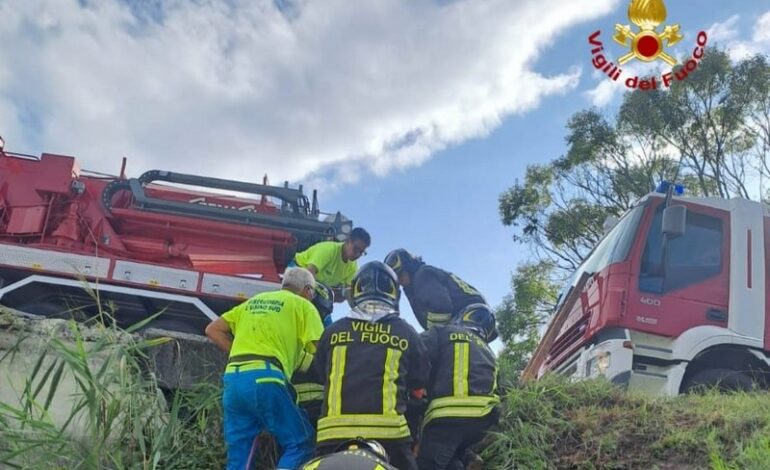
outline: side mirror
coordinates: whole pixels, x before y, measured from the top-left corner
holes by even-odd
[[[672,205],[664,209],[662,217],[662,233],[667,236],[668,239],[673,239],[681,236],[685,234],[686,220],[687,211],[685,206],[681,205]]]
[[[618,224],[619,218],[613,215],[609,215],[605,220],[603,223],[603,231],[606,235],[609,231]]]

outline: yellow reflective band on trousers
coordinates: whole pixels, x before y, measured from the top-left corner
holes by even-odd
[[[367,439],[401,439],[410,437],[410,431],[405,417],[400,415],[353,414],[345,415],[329,416],[321,418],[318,423],[317,442],[348,439],[359,437]]]
[[[323,400],[323,395],[324,389],[322,385],[314,383],[301,383],[299,384],[294,384],[294,388],[297,393],[298,400],[299,404],[310,401]]]
[[[383,377],[382,402],[384,415],[396,415],[397,395],[398,391],[396,383],[399,372],[399,364],[402,353],[400,350],[388,348],[386,356],[385,367]]]
[[[444,397],[435,399],[431,401],[426,412],[423,426],[433,419],[442,418],[478,418],[483,417],[490,413],[496,405],[500,403],[499,397],[495,396],[473,396],[464,398],[450,397]]]
[[[449,313],[445,313],[429,312],[427,314],[427,324],[428,328],[435,326],[439,326],[448,324],[451,320],[453,316]]]
[[[457,342],[454,346],[453,390],[453,396],[462,398],[468,396],[469,390],[469,373],[470,351],[470,344],[466,342]]]
[[[347,346],[338,346],[333,349],[332,355],[330,375],[327,383],[329,387],[327,403],[328,415],[335,416],[341,414],[341,403],[343,383],[344,378]]]

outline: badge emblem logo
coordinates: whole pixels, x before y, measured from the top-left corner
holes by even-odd
[[[683,39],[679,24],[665,25],[661,33],[657,33],[657,28],[665,21],[667,13],[663,0],[631,0],[628,10],[629,21],[638,27],[639,31],[634,31],[630,25],[616,24],[613,40],[624,47],[628,47],[632,50],[618,59],[618,63],[622,65],[635,58],[645,62],[650,62],[660,59],[673,66],[677,63],[676,59],[663,49],[674,45]]]

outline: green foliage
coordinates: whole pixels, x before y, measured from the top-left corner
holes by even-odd
[[[499,320],[498,325],[501,336],[506,339],[506,344],[501,356],[501,361],[505,361],[500,367],[506,377],[516,378],[526,365],[539,339],[539,330],[545,322],[557,294],[556,287],[548,278],[553,267],[545,261],[537,264],[525,264],[518,267],[512,281],[513,293],[505,297],[502,304],[497,310],[496,315]]]
[[[12,368],[13,361],[24,361],[30,351],[38,350],[24,379],[18,402],[0,403],[0,468],[66,469],[200,469],[223,468],[224,450],[221,435],[221,412],[218,388],[204,384],[190,391],[176,393],[168,399],[162,394],[153,375],[144,366],[144,351],[167,340],[163,338],[140,340],[114,327],[86,327],[73,321],[51,320],[66,325],[65,330],[55,329],[48,338],[21,334],[17,343],[0,358],[3,367]]]
[[[516,288],[517,276],[530,275],[534,285],[559,285],[577,268],[603,235],[603,224],[608,216],[620,216],[640,197],[648,193],[662,180],[684,182],[689,195],[769,199],[770,189],[764,183],[770,179],[770,62],[761,54],[733,65],[725,51],[710,49],[695,72],[683,81],[675,81],[670,90],[636,91],[626,94],[616,116],[608,118],[594,108],[577,112],[566,123],[566,153],[546,164],[532,164],[522,179],[499,196],[499,211],[503,224],[514,228],[514,241],[530,248],[532,255],[514,275],[511,295],[505,299],[498,312],[500,322],[506,325],[502,337],[513,362],[526,360],[528,353],[525,343],[534,347],[535,341],[530,341],[532,325],[543,321],[530,315],[533,303],[538,304],[536,311],[545,312],[553,303],[553,289],[542,289],[540,299],[530,290]],[[515,321],[506,317],[523,315]]]
[[[700,469],[764,469],[770,460],[770,395],[763,393],[721,395],[716,392],[672,398],[653,398],[637,394],[630,394],[601,379],[571,383],[559,377],[548,377],[536,382],[528,382],[509,392],[501,422],[483,456],[491,469],[642,469],[665,468]]]

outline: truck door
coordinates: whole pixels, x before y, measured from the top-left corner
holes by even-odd
[[[730,224],[729,212],[717,209],[687,204],[686,230],[684,235],[668,242],[667,256],[663,257],[663,239],[661,229],[662,214],[664,205],[662,200],[650,208],[641,231],[646,230],[646,236],[638,239],[632,255],[634,276],[631,281],[626,324],[630,328],[664,336],[675,337],[695,326],[707,324],[728,327],[728,316]]]

